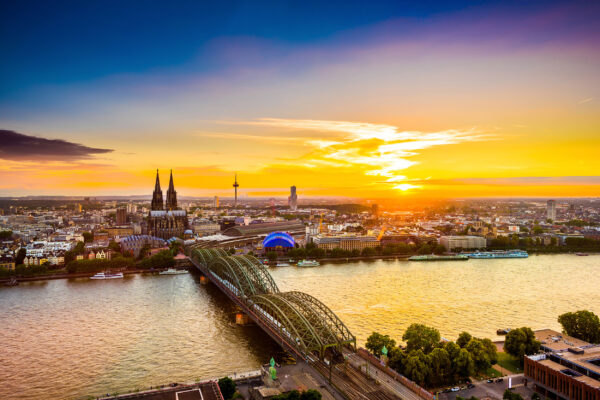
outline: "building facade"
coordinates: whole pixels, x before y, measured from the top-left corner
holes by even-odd
[[[533,381],[534,390],[547,398],[555,400],[600,400],[600,346],[584,349],[578,348],[558,353],[550,353],[528,356],[524,360],[524,376]]]
[[[361,251],[365,248],[369,247],[373,248],[379,246],[380,243],[375,236],[356,236],[352,235],[336,236],[325,236],[319,235],[312,238],[313,243],[319,248],[330,250],[337,248],[344,250],[359,250]]]
[[[116,211],[116,225],[125,225],[127,222],[127,213],[126,208],[118,208]]]
[[[150,249],[157,248],[162,248],[167,246],[167,242],[160,238],[147,235],[132,235],[121,239],[120,244],[121,248],[124,253],[132,254],[136,258],[138,257],[142,248],[146,246]]]
[[[486,248],[486,240],[484,237],[476,236],[442,236],[439,240],[439,244],[443,245],[448,251],[452,251],[458,249],[482,249]]]
[[[546,215],[547,219],[554,221],[556,220],[556,201],[554,200],[548,200],[547,203]]]
[[[148,215],[146,223],[146,231],[148,235],[164,239],[168,239],[174,237],[183,237],[184,233],[189,227],[187,212],[184,210],[177,209],[177,193],[174,188],[172,170],[170,176],[169,188],[167,192],[167,198],[166,205],[163,205],[163,198],[157,169],[156,181],[151,204],[151,209]]]
[[[290,191],[290,195],[288,199],[288,202],[290,210],[295,211],[297,210],[297,199],[296,186],[291,186]]]

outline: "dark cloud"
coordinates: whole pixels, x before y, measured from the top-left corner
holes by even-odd
[[[42,160],[46,161],[55,160],[77,160],[88,159],[95,155],[108,153],[114,151],[110,149],[93,148],[80,144],[58,139],[49,139],[31,136],[8,130],[0,130],[0,159],[11,160]]]

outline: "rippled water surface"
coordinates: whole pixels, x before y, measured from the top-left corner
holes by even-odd
[[[10,288],[0,288],[0,399],[79,399],[91,395],[128,391],[174,381],[189,381],[252,369],[267,361],[278,348],[257,327],[238,327],[233,323],[235,308],[214,286],[202,286],[194,275],[169,276],[131,276],[122,280],[92,281],[85,279],[47,281],[24,284]],[[498,327],[530,326],[535,329],[550,327],[560,329],[556,319],[560,313],[585,308],[600,314],[600,256],[546,255],[520,259],[416,263],[401,261],[381,261],[334,264],[305,269],[290,267],[270,270],[281,290],[302,290],[320,299],[342,318],[361,343],[374,330],[400,338],[404,329],[414,321],[438,327],[444,337],[455,338],[462,329],[483,337],[496,338],[495,332]]]

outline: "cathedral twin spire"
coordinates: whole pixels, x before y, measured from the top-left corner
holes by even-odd
[[[175,210],[177,207],[177,193],[174,188],[172,171],[171,169],[169,187],[167,191],[166,198],[166,203],[163,207],[163,194],[160,186],[159,173],[158,168],[157,171],[155,187],[153,194],[151,205],[151,210]]]

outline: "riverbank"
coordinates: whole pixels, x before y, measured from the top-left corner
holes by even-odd
[[[6,283],[10,282],[14,278],[18,282],[29,282],[34,281],[53,280],[58,279],[81,278],[88,278],[94,276],[97,272],[85,272],[83,273],[65,273],[53,274],[39,275],[27,277],[17,277],[13,276],[0,278],[0,283]],[[166,270],[168,268],[162,268],[158,269],[151,270],[143,269],[137,269],[117,271],[123,273],[124,275],[128,275],[144,273],[154,273]],[[188,269],[187,267],[182,269]]]
[[[370,260],[374,261],[379,260],[408,260],[411,256],[418,255],[415,253],[403,253],[405,254],[383,255],[364,256],[348,257],[336,257],[314,258],[315,260],[321,262],[336,263],[345,263],[357,261],[365,261]],[[580,256],[580,254],[573,252],[541,252],[531,251],[527,253],[530,255],[567,255]],[[269,266],[275,267],[277,262],[289,262],[289,258],[282,258],[275,261],[269,262]],[[600,255],[600,253],[590,252],[589,256]],[[307,259],[313,259],[313,258],[307,257]],[[298,259],[293,262],[299,261]]]
[[[368,256],[346,257],[338,257],[316,258],[316,260],[322,263],[323,262],[336,263],[334,262],[343,263],[357,261],[374,260],[372,261],[381,260],[402,260],[410,258],[410,254],[399,254],[397,255],[382,255]],[[277,262],[289,262],[289,258],[283,258],[276,261],[269,262],[269,266],[275,267]],[[301,260],[296,260],[293,262],[297,262]]]

